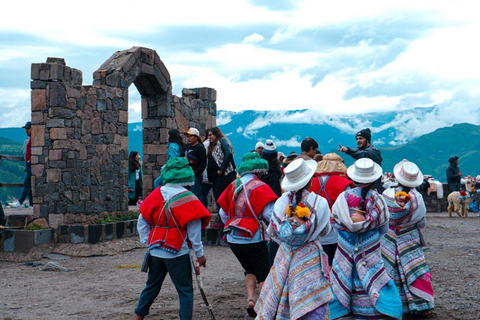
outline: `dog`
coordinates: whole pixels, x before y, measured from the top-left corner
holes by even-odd
[[[463,191],[454,191],[449,194],[447,198],[448,204],[447,210],[451,218],[452,216],[452,211],[456,212],[458,216],[463,217],[468,217],[469,203],[473,201],[473,197],[470,193]]]

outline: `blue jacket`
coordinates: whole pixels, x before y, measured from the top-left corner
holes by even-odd
[[[129,200],[133,200],[135,197],[136,177],[136,173],[129,168],[128,171],[128,188],[134,190],[128,192],[128,198]],[[140,187],[144,188],[143,187],[143,173],[142,168],[140,168],[139,177],[139,181]]]

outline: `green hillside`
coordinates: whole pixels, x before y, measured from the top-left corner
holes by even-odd
[[[24,178],[25,174],[24,170],[25,166],[24,162],[19,161],[1,160],[0,165],[0,182],[7,183],[23,183]],[[5,155],[19,156],[23,156],[23,144],[19,142],[4,138],[0,137],[0,154]],[[5,204],[6,202],[16,198],[20,197],[23,188],[0,188],[0,201]]]
[[[429,134],[419,137],[404,145],[388,148],[381,148],[382,154],[384,160],[382,164],[385,171],[392,171],[394,165],[403,159],[407,159],[416,163],[421,169],[424,174],[430,174],[442,182],[446,182],[445,172],[448,165],[448,159],[455,154],[459,157],[459,166],[463,175],[470,175],[475,176],[480,174],[480,126],[464,123],[439,129]]]

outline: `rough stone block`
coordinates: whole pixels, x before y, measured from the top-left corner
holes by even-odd
[[[71,225],[70,228],[70,235],[71,243],[74,244],[84,243],[85,241],[85,227],[82,225]]]
[[[53,238],[53,234],[51,229],[45,229],[41,230],[37,230],[33,231],[34,233],[34,245],[36,246],[41,244],[47,242],[51,241]]]
[[[136,221],[134,220],[129,220],[131,221],[126,221],[126,236],[129,237],[135,236],[136,225]]]
[[[31,107],[32,111],[37,111],[46,110],[47,106],[47,93],[45,89],[36,89],[31,91]]]
[[[128,123],[128,111],[126,111],[120,110],[119,113],[119,117],[118,121],[121,123]]]
[[[35,245],[35,235],[33,231],[27,230],[15,230],[15,251],[24,253],[28,253]]]
[[[31,170],[33,176],[37,176],[39,177],[43,175],[45,167],[43,164],[34,164],[36,165],[32,165]]]
[[[67,139],[67,133],[66,128],[51,128],[50,131],[50,139],[53,140],[63,140]]]
[[[46,127],[49,128],[64,128],[65,126],[65,120],[63,119],[47,119],[46,123]]]
[[[32,124],[36,125],[40,125],[44,123],[45,119],[44,114],[43,112],[32,112],[32,116],[31,120]]]
[[[56,64],[56,63],[51,65],[50,74],[50,79],[53,80],[63,80],[64,78],[64,72],[65,66],[61,64]]]
[[[66,105],[66,92],[64,84],[60,82],[51,82],[48,87],[49,87],[49,93],[48,97],[49,97],[48,105],[51,107],[61,107]]]
[[[53,161],[54,160],[61,160],[62,158],[62,150],[54,149],[53,150],[49,150],[49,160]]]
[[[46,171],[47,175],[46,180],[48,183],[60,182],[62,179],[61,180],[62,174],[62,170],[60,169],[47,169]]]
[[[60,225],[62,225],[64,222],[64,218],[63,214],[49,214],[49,223],[50,227],[54,229],[58,229]]]
[[[105,226],[105,240],[110,240],[114,239],[114,223],[106,223]]]
[[[82,85],[83,79],[82,71],[79,70],[74,68],[71,68],[71,78],[73,82],[74,85]]]
[[[119,239],[124,237],[125,235],[125,222],[116,222],[116,238]]]
[[[107,109],[107,104],[105,100],[97,100],[97,104],[96,107],[97,111],[106,111]]]
[[[42,147],[32,147],[31,149],[32,155],[38,156],[42,155],[43,149]]]
[[[47,81],[43,81],[36,80],[32,81],[30,86],[32,90],[35,89],[46,89],[47,87]]]
[[[32,147],[41,147],[45,146],[45,126],[41,125],[32,125],[31,142]]]
[[[103,235],[103,231],[104,225],[102,224],[98,224],[94,225],[89,225],[88,228],[88,242],[92,244],[95,244],[101,241],[102,241]]]
[[[15,251],[15,231],[11,230],[2,230],[3,246],[3,251],[6,252],[10,252]]]
[[[148,155],[153,154],[153,155],[160,154],[166,154],[167,152],[167,148],[168,148],[166,144],[157,145],[151,144],[144,144],[143,147],[143,153],[144,155]]]

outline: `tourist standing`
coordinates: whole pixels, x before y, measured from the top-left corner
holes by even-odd
[[[206,208],[208,208],[208,194],[210,190],[211,190],[213,186],[211,182],[209,181],[208,176],[207,169],[208,171],[208,165],[209,157],[207,157],[207,164],[205,169],[202,174],[201,193],[200,201],[203,203]],[[212,132],[211,128],[208,128],[205,133],[205,137],[203,141],[203,145],[207,151],[210,144],[209,136],[213,133]]]
[[[201,191],[202,175],[207,163],[206,156],[206,151],[201,140],[199,136],[199,131],[195,128],[190,128],[185,134],[187,138],[188,143],[184,145],[180,155],[188,159],[188,161],[194,172],[195,176],[195,180],[194,184],[189,188],[199,199],[201,196]]]
[[[259,153],[259,154],[261,157],[264,150],[264,144],[260,141],[258,141],[255,146],[255,149],[251,152],[255,152]]]
[[[181,320],[193,318],[193,303],[192,264],[190,256],[189,242],[195,254],[199,265],[205,267],[206,261],[201,240],[201,230],[207,226],[211,218],[210,214],[193,193],[183,187],[194,184],[194,173],[186,158],[177,157],[168,161],[161,173],[164,185],[154,190],[143,202],[140,207],[140,213],[137,226],[141,243],[147,243],[148,248],[142,268],[146,267],[148,271],[146,286],[141,293],[135,313],[135,320],[141,320],[147,315],[152,304],[159,293],[165,278],[168,272],[178,293],[180,301],[180,308],[179,315]]]
[[[353,182],[346,177],[347,168],[343,162],[342,158],[338,155],[334,153],[329,153],[322,157],[324,158],[318,163],[315,174],[312,180],[310,191],[326,199],[330,210],[335,202],[340,193],[351,189],[355,187]],[[328,256],[328,263],[331,268],[337,247],[338,235],[336,228],[332,228],[328,234],[320,238],[321,243],[325,252]]]
[[[230,248],[244,269],[245,279],[245,285],[247,293],[247,311],[249,316],[256,317],[255,312],[253,308],[255,304],[255,288],[257,282],[261,293],[263,284],[268,274],[270,267],[267,243],[269,239],[266,230],[266,223],[270,221],[270,217],[273,211],[274,202],[278,198],[269,186],[262,182],[259,177],[268,171],[268,164],[266,160],[260,158],[259,154],[255,152],[245,154],[237,171],[241,177],[232,182],[221,195],[217,202],[221,208],[219,212],[221,219],[225,224],[224,228]]]
[[[12,203],[8,203],[9,206],[14,207],[20,207],[28,196],[29,201],[29,205],[32,206],[33,204],[32,200],[31,181],[32,174],[31,169],[31,134],[32,130],[30,120],[21,128],[24,128],[28,138],[27,142],[25,146],[25,169],[26,175],[24,180],[23,189],[20,199]]]
[[[272,238],[279,242],[280,246],[272,268],[266,280],[255,307],[259,319],[329,319],[328,303],[332,298],[329,281],[329,270],[327,264],[327,259],[319,239],[330,231],[330,210],[325,199],[309,191],[312,177],[318,164],[313,160],[295,159],[285,170],[285,177],[282,183],[282,188],[287,191],[275,203],[274,210],[268,230]]]
[[[213,127],[208,137],[210,141],[207,154],[208,156],[208,165],[207,172],[209,180],[213,185],[213,191],[215,199],[218,202],[219,197],[231,182],[235,180],[236,176],[235,165],[233,157],[233,148],[229,140],[226,138],[218,127]]]
[[[183,142],[180,134],[178,130],[176,129],[171,129],[168,133],[168,142],[167,157],[167,161],[175,157],[179,157],[182,149],[183,147]],[[163,183],[160,175],[155,179],[154,184],[154,188],[156,188],[162,185]]]
[[[347,154],[353,158],[357,160],[363,158],[367,158],[371,159],[376,163],[381,166],[383,160],[381,156],[381,152],[375,146],[371,144],[371,136],[372,138],[371,132],[369,128],[366,128],[359,131],[356,135],[357,149],[354,149],[340,145],[339,152],[343,152]]]
[[[338,234],[338,247],[333,263],[331,279],[331,283],[334,299],[330,304],[331,319],[336,319],[347,316],[357,319],[382,319],[387,318],[402,319],[402,304],[394,282],[389,276],[385,269],[381,255],[380,240],[381,236],[387,232],[388,228],[389,211],[385,200],[373,187],[373,183],[382,175],[382,168],[370,159],[363,158],[358,160],[347,169],[347,174],[356,184],[355,188],[341,193],[332,207],[333,227],[337,228]]]
[[[131,151],[129,155],[129,159],[128,182],[128,193],[129,205],[137,205],[137,202],[142,199],[143,181],[143,173],[141,168],[140,157],[139,153],[136,151]]]
[[[383,195],[386,200],[390,214],[389,229],[387,234],[381,240],[382,254],[388,274],[394,281],[402,301],[404,314],[420,314],[424,316],[430,316],[435,306],[430,271],[426,261],[423,249],[423,240],[420,230],[425,227],[426,217],[426,207],[422,196],[415,188],[423,183],[423,175],[416,164],[403,160],[394,167],[393,171],[399,187],[392,187],[384,191]]]
[[[460,169],[458,166],[459,160],[458,156],[453,156],[449,158],[449,165],[446,171],[447,182],[449,187],[450,192],[456,191],[460,191],[462,189],[461,186],[461,182],[462,172],[461,174]]]
[[[279,197],[282,195],[281,181],[283,174],[279,161],[277,157],[277,149],[275,145],[271,139],[267,139],[265,144],[263,153],[261,157],[268,162],[268,170],[266,174],[261,176],[261,180],[269,186],[275,194]],[[274,241],[269,241],[268,244],[270,264],[273,264],[277,250],[278,250],[278,244]]]
[[[301,158],[305,160],[313,160],[313,159],[317,153],[319,146],[315,139],[314,139],[310,137],[306,137],[301,143],[301,152],[299,156],[298,154],[298,158]]]
[[[177,129],[170,129],[168,133],[168,144],[167,157],[167,161],[175,157],[179,157],[181,151],[183,147],[183,141],[179,132]]]

